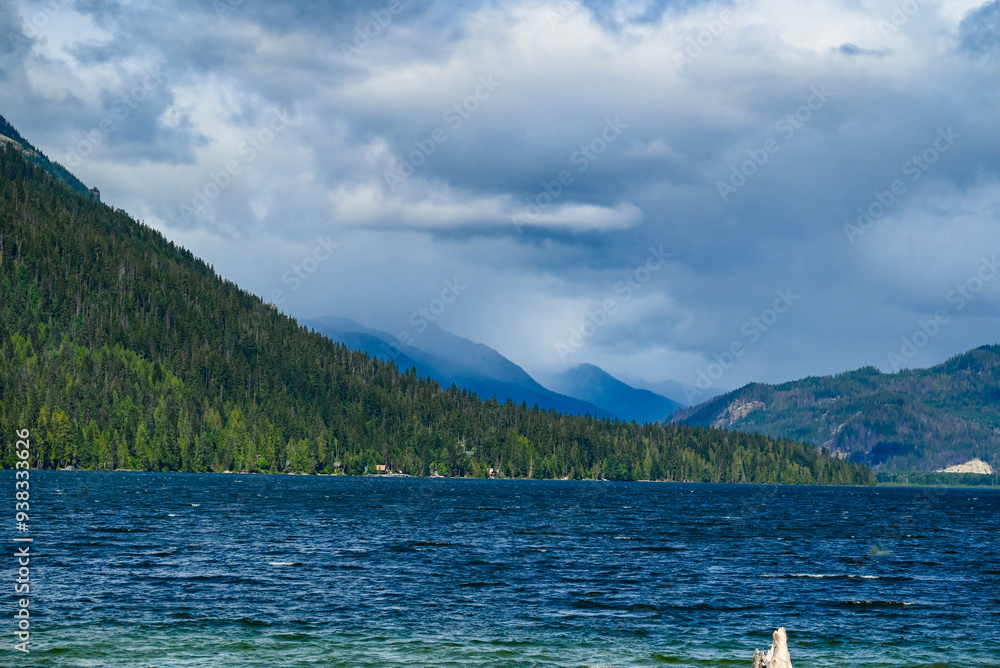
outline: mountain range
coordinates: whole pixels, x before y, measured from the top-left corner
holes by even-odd
[[[590,402],[612,412],[620,417],[641,422],[659,422],[667,419],[682,406],[678,402],[649,390],[635,388],[619,380],[597,366],[584,363],[551,378],[548,383],[555,390]]]
[[[584,364],[546,380],[551,389],[541,384],[519,366],[490,347],[453,334],[431,323],[420,334],[404,344],[389,333],[367,327],[347,318],[326,316],[302,321],[306,325],[340,343],[383,360],[392,360],[401,369],[415,368],[420,376],[430,377],[445,387],[452,385],[471,390],[484,399],[495,398],[501,402],[508,400],[571,414],[616,418],[626,421],[661,422],[669,418],[680,404],[650,391],[633,388],[593,365]]]
[[[979,458],[989,463],[994,469],[1000,468],[1000,345],[984,346],[954,357],[937,366],[886,374],[871,366],[833,376],[813,377],[776,385],[754,383],[694,407],[680,410],[673,419],[692,425],[723,427],[812,443],[842,457],[880,469],[931,471]]]

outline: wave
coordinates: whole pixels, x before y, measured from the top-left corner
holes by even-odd
[[[500,582],[487,582],[477,581],[475,582],[464,582],[457,584],[461,588],[479,588],[498,587],[502,587],[507,586],[506,583]]]
[[[658,546],[655,545],[651,546],[641,546],[630,548],[630,551],[663,552],[674,552],[685,551],[686,547],[672,546]]]
[[[911,579],[907,577],[895,576],[884,576],[857,574],[818,574],[800,573],[798,574],[786,574],[782,575],[776,574],[763,574],[759,576],[762,578],[796,578],[819,579],[854,579],[877,580],[887,580],[894,581]]]

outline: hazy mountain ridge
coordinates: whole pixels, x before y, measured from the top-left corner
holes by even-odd
[[[631,387],[593,364],[583,364],[545,379],[544,386],[522,368],[489,346],[461,337],[432,324],[406,344],[401,343],[389,333],[366,327],[348,318],[327,316],[304,321],[309,326],[348,346],[385,360],[393,360],[404,370],[415,366],[419,375],[430,377],[446,387],[453,383],[476,392],[482,398],[496,397],[501,401],[510,400],[575,414],[588,414],[644,423],[666,421],[681,405],[677,402],[648,390]]]
[[[486,344],[470,340],[447,331],[434,324],[430,324],[426,330],[414,337],[414,346],[440,358],[451,360],[478,373],[503,382],[521,386],[539,392],[550,392],[550,389],[543,386],[520,366]]]
[[[552,388],[559,392],[582,399],[607,410],[625,420],[634,420],[641,423],[648,422],[660,422],[668,419],[682,404],[648,390],[635,388],[621,381],[597,366],[584,363],[556,376],[549,381]]]
[[[836,453],[883,469],[932,471],[979,457],[995,468],[1000,464],[1000,346],[990,344],[956,356],[937,366],[885,375],[872,366],[829,377],[813,377],[777,385],[751,384],[700,405],[679,411],[673,419],[695,425],[718,426],[805,441],[828,449]]]
[[[597,417],[616,417],[615,413],[586,401],[546,389],[520,367],[490,347],[458,336],[433,325],[420,335],[413,344],[403,345],[389,333],[365,327],[347,318],[328,316],[303,321],[319,332],[353,349],[360,350],[380,359],[394,361],[401,371],[416,367],[418,375],[432,378],[445,388],[453,384],[473,392],[485,400],[495,396],[500,403],[507,400],[576,415],[591,415]]]

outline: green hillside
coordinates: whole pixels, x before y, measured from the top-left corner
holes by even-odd
[[[871,470],[822,455],[812,446],[719,430],[677,426],[644,426],[565,415],[486,400],[453,387],[443,391],[434,383],[348,349],[310,331],[213,272],[212,268],[148,227],[63,185],[8,144],[0,153],[0,432],[6,434],[1,461],[12,466],[14,429],[29,427],[37,467],[124,468],[151,470],[374,473],[378,464],[413,475],[488,475],[490,467],[505,476],[639,478],[702,481],[873,483]]]
[[[1000,345],[977,348],[935,367],[884,374],[871,366],[831,377],[814,377],[778,385],[752,384],[679,413],[674,419],[693,425],[723,426],[743,431],[805,441],[881,469],[931,471],[979,457],[996,469],[1000,468]]]

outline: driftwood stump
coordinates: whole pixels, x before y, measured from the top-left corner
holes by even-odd
[[[766,655],[761,650],[755,650],[754,660],[752,668],[792,668],[790,657],[787,645],[787,635],[784,627],[779,627],[773,634],[773,643]]]

